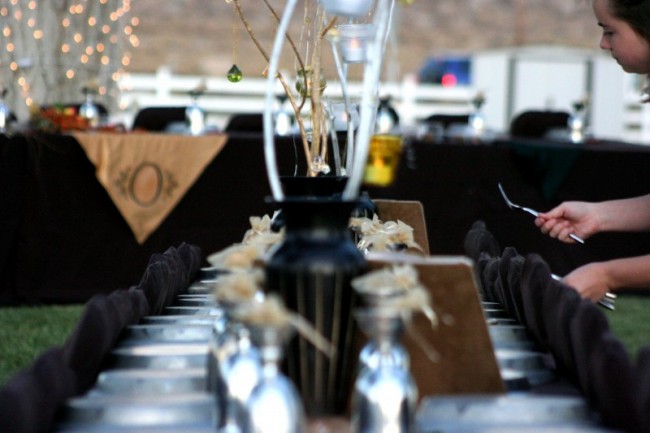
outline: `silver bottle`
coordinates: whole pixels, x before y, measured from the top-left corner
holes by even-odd
[[[370,338],[366,344],[362,348],[359,355],[359,363],[358,372],[362,371],[365,367],[374,368],[378,366],[380,356],[379,343],[377,339]],[[385,349],[391,351],[392,358],[397,366],[400,366],[406,370],[410,369],[410,361],[407,350],[400,344],[401,332],[395,332],[386,335],[386,338],[390,338],[394,340]],[[364,293],[362,295],[365,304],[371,308],[381,308],[382,303],[384,303],[399,296],[398,294],[384,293],[380,294]]]
[[[354,388],[352,412],[352,432],[357,433],[411,433],[415,431],[415,416],[418,392],[409,370],[404,365],[404,361],[396,353],[406,353],[395,349],[404,328],[403,318],[400,312],[393,309],[369,308],[356,311],[356,318],[361,328],[376,346],[376,363],[367,364],[359,373]]]
[[[227,323],[223,332],[219,333],[216,327],[208,361],[208,384],[209,390],[215,392],[218,406],[218,431],[232,433],[241,432],[246,417],[245,404],[253,390],[259,382],[262,372],[262,364],[259,352],[251,342],[249,332],[245,325],[233,319],[231,315],[227,314]]]
[[[280,372],[279,366],[283,356],[283,346],[288,337],[289,329],[268,325],[250,327],[252,341],[259,349],[262,358],[263,366],[262,378],[251,394],[246,404],[247,420],[243,433],[301,433],[306,431],[306,424],[303,404],[297,390],[292,382]]]

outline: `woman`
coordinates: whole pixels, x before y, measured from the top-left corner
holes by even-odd
[[[612,231],[639,231],[650,230],[650,194],[639,197],[593,203],[575,201],[565,202],[548,212],[540,214],[535,222],[542,232],[567,243],[576,242],[568,236],[573,233],[585,239],[599,232]],[[625,72],[650,75],[650,0],[593,0],[593,9],[599,25],[602,29],[600,48],[608,50]],[[636,257],[625,258],[587,264],[574,270],[564,277],[563,281],[577,290],[582,297],[595,301],[600,300],[606,292],[621,289],[650,289],[650,255]],[[647,102],[650,93],[646,89],[644,96]]]

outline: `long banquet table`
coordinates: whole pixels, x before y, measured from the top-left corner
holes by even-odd
[[[197,248],[184,244],[154,256],[144,273],[151,276],[158,265],[167,264],[177,270],[132,288],[95,296],[86,304],[81,318],[62,348],[53,348],[38,357],[33,366],[19,373],[0,389],[0,411],[7,426],[18,432],[51,431],[61,433],[120,433],[212,432],[223,414],[218,391],[210,389],[209,361],[211,342],[222,312],[211,296],[211,277],[197,271]],[[649,421],[647,414],[635,416],[636,401],[628,403],[627,398],[636,394],[628,382],[636,371],[629,360],[625,368],[618,362],[617,376],[610,375],[588,387],[576,379],[591,357],[575,357],[576,371],[563,370],[557,353],[541,346],[536,330],[512,319],[504,305],[483,300],[478,312],[485,325],[468,327],[459,321],[447,326],[463,328],[464,333],[488,332],[505,388],[476,394],[448,393],[436,388],[421,395],[412,431],[455,433],[467,431],[480,432],[615,432],[611,425],[626,425],[637,420]],[[349,413],[337,417],[309,417],[309,432],[349,432],[351,425]],[[582,334],[591,336],[593,340],[588,346],[609,348],[607,332],[596,333],[583,322],[576,322]],[[602,312],[589,301],[577,302],[578,313],[602,319]],[[428,380],[424,369],[441,368],[442,364],[421,364],[411,357],[411,372]],[[522,287],[530,283],[537,285],[544,279],[536,272],[523,270],[520,283]],[[442,357],[454,359],[456,341],[444,346],[435,346]],[[556,284],[557,294],[576,295],[571,289]],[[602,350],[606,356],[592,354],[596,360],[604,360],[617,351]],[[647,384],[637,393],[639,402],[645,401]],[[648,363],[638,369],[639,378],[647,377]],[[476,293],[461,302],[468,305],[479,299]],[[463,371],[470,376],[477,367],[468,364]],[[529,258],[531,269],[544,263]],[[466,347],[479,353],[479,347]]]
[[[68,135],[0,136],[0,231],[0,305],[48,303],[83,302],[95,294],[136,284],[151,254],[184,241],[198,245],[206,256],[240,240],[248,225],[248,217],[272,212],[276,208],[267,201],[269,191],[260,134],[229,134],[227,143],[156,231],[142,244],[137,243],[124,220],[96,178],[94,168],[75,139]],[[554,272],[561,275],[586,262],[621,256],[648,253],[650,234],[598,234],[583,245],[565,245],[540,234],[528,216],[508,210],[498,192],[497,183],[501,182],[513,200],[540,210],[548,209],[562,200],[601,200],[647,193],[650,189],[650,148],[626,143],[595,141],[580,145],[567,143],[513,138],[482,144],[410,141],[403,154],[396,182],[387,188],[367,188],[370,197],[421,201],[425,211],[431,254],[463,254],[463,236],[475,220],[482,220],[503,244],[514,246],[522,253],[536,252],[545,257]],[[292,174],[301,148],[292,138],[279,138],[277,142],[280,173]]]
[[[233,136],[158,230],[143,245],[138,244],[109,197],[94,177],[94,169],[74,139],[68,136],[14,137],[1,140],[3,195],[11,206],[3,207],[2,300],[36,302],[89,300],[77,327],[62,349],[54,348],[41,356],[29,370],[10,383],[9,391],[27,390],[42,398],[47,394],[31,382],[46,379],[54,392],[46,398],[20,400],[23,410],[34,412],[45,405],[49,423],[56,417],[58,431],[211,431],[216,416],[214,396],[205,392],[207,335],[176,334],[172,357],[175,373],[150,371],[139,357],[158,349],[145,325],[169,322],[178,310],[165,307],[187,306],[187,292],[200,283],[187,287],[206,255],[241,239],[249,217],[274,209],[264,199],[268,195],[259,136]],[[513,323],[499,313],[493,317],[494,302],[484,300],[482,304],[501,373],[511,393],[488,396],[424,396],[418,411],[418,431],[591,431],[610,431],[600,419],[622,422],[629,413],[648,423],[647,414],[616,395],[647,403],[650,351],[644,350],[636,366],[609,332],[602,312],[590,302],[579,300],[572,289],[552,284],[549,272],[539,272],[547,265],[527,252],[540,253],[554,273],[561,273],[584,261],[644,251],[645,237],[616,235],[590,240],[585,246],[567,246],[540,235],[528,216],[507,210],[495,185],[501,181],[513,199],[540,210],[568,198],[603,199],[644,193],[650,184],[645,166],[650,153],[646,148],[618,143],[590,143],[583,147],[551,142],[505,140],[483,145],[412,142],[405,151],[397,181],[392,187],[367,189],[371,197],[417,200],[425,205],[430,250],[434,254],[465,254],[468,231],[480,219],[502,246],[518,248],[520,282],[512,284],[522,298],[510,305],[522,315],[515,324],[520,330],[516,339],[500,337],[499,326]],[[169,245],[195,245],[192,274],[178,271],[178,279],[170,283],[152,277],[157,261],[176,256]],[[512,249],[483,262],[474,256],[485,296],[488,289],[502,296],[507,293],[499,264],[515,260]],[[521,371],[513,370],[510,355],[515,351],[527,355]],[[175,413],[187,417],[182,430],[168,423]],[[564,356],[569,342],[576,353],[570,370]],[[183,320],[197,324],[203,319],[198,309]],[[279,150],[293,150],[292,140],[278,140]],[[612,360],[617,366],[617,376],[605,374]],[[292,160],[281,161],[282,172],[291,172]],[[137,340],[150,348],[131,351]],[[136,426],[126,427],[128,417],[136,417]],[[187,393],[170,392],[179,384]],[[563,306],[573,305],[576,319]],[[549,339],[551,330],[563,338]],[[542,284],[541,273],[550,281]],[[541,361],[549,370],[538,369]],[[597,175],[608,169],[608,177]]]

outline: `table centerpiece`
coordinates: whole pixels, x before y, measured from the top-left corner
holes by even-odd
[[[270,250],[265,267],[267,292],[279,294],[287,305],[311,323],[319,334],[329,340],[336,349],[335,354],[328,356],[319,351],[302,338],[293,339],[286,353],[285,368],[297,387],[308,415],[317,416],[335,416],[347,413],[357,359],[356,328],[353,313],[359,299],[350,285],[351,280],[367,270],[366,260],[355,244],[348,226],[350,217],[358,202],[371,140],[374,131],[383,58],[397,0],[306,0],[304,22],[311,27],[302,41],[308,46],[308,62],[304,60],[288,30],[298,0],[287,0],[281,16],[266,0],[262,2],[278,22],[271,53],[267,54],[246,19],[240,0],[225,0],[231,3],[268,64],[265,73],[267,80],[263,118],[265,161],[273,202],[281,208],[286,225],[285,239]],[[307,168],[304,178],[307,183],[331,176],[343,177],[342,182],[332,182],[340,190],[317,195],[312,193],[319,188],[306,188],[307,193],[296,193],[292,182],[289,194],[278,171],[275,138],[274,112],[278,82],[292,106],[302,141]],[[322,71],[323,51],[328,45],[331,49],[341,87],[343,112],[335,112],[333,103],[322,96],[327,83]],[[359,63],[363,69],[363,84],[357,112],[347,89],[348,64]],[[296,63],[296,84],[293,90],[279,68],[285,41],[289,44]],[[346,120],[347,138],[342,159],[334,124],[337,116],[342,114]]]

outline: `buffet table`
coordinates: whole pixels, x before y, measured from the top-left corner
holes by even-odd
[[[69,135],[0,136],[0,185],[3,204],[0,208],[0,305],[50,303],[84,302],[94,294],[136,284],[151,254],[184,241],[198,245],[206,256],[240,240],[248,225],[248,217],[272,213],[274,207],[265,200],[269,195],[261,138],[259,134],[230,134],[224,147],[206,166],[202,173],[157,228],[142,243],[138,242],[109,195],[97,179],[94,167],[74,137]],[[463,254],[463,236],[474,221],[482,219],[504,244],[516,247],[522,253],[537,252],[548,260],[554,272],[560,275],[587,261],[647,253],[650,243],[650,234],[599,234],[583,245],[565,245],[540,234],[529,217],[509,210],[499,194],[496,183],[501,182],[512,200],[540,210],[548,209],[563,199],[600,200],[647,193],[650,189],[650,147],[612,142],[592,142],[582,145],[543,141],[503,139],[489,144],[438,143],[411,141],[404,151],[396,182],[388,188],[368,188],[369,197],[421,201],[425,211],[431,254]],[[281,174],[293,174],[295,162],[302,163],[299,144],[290,137],[276,140]]]

